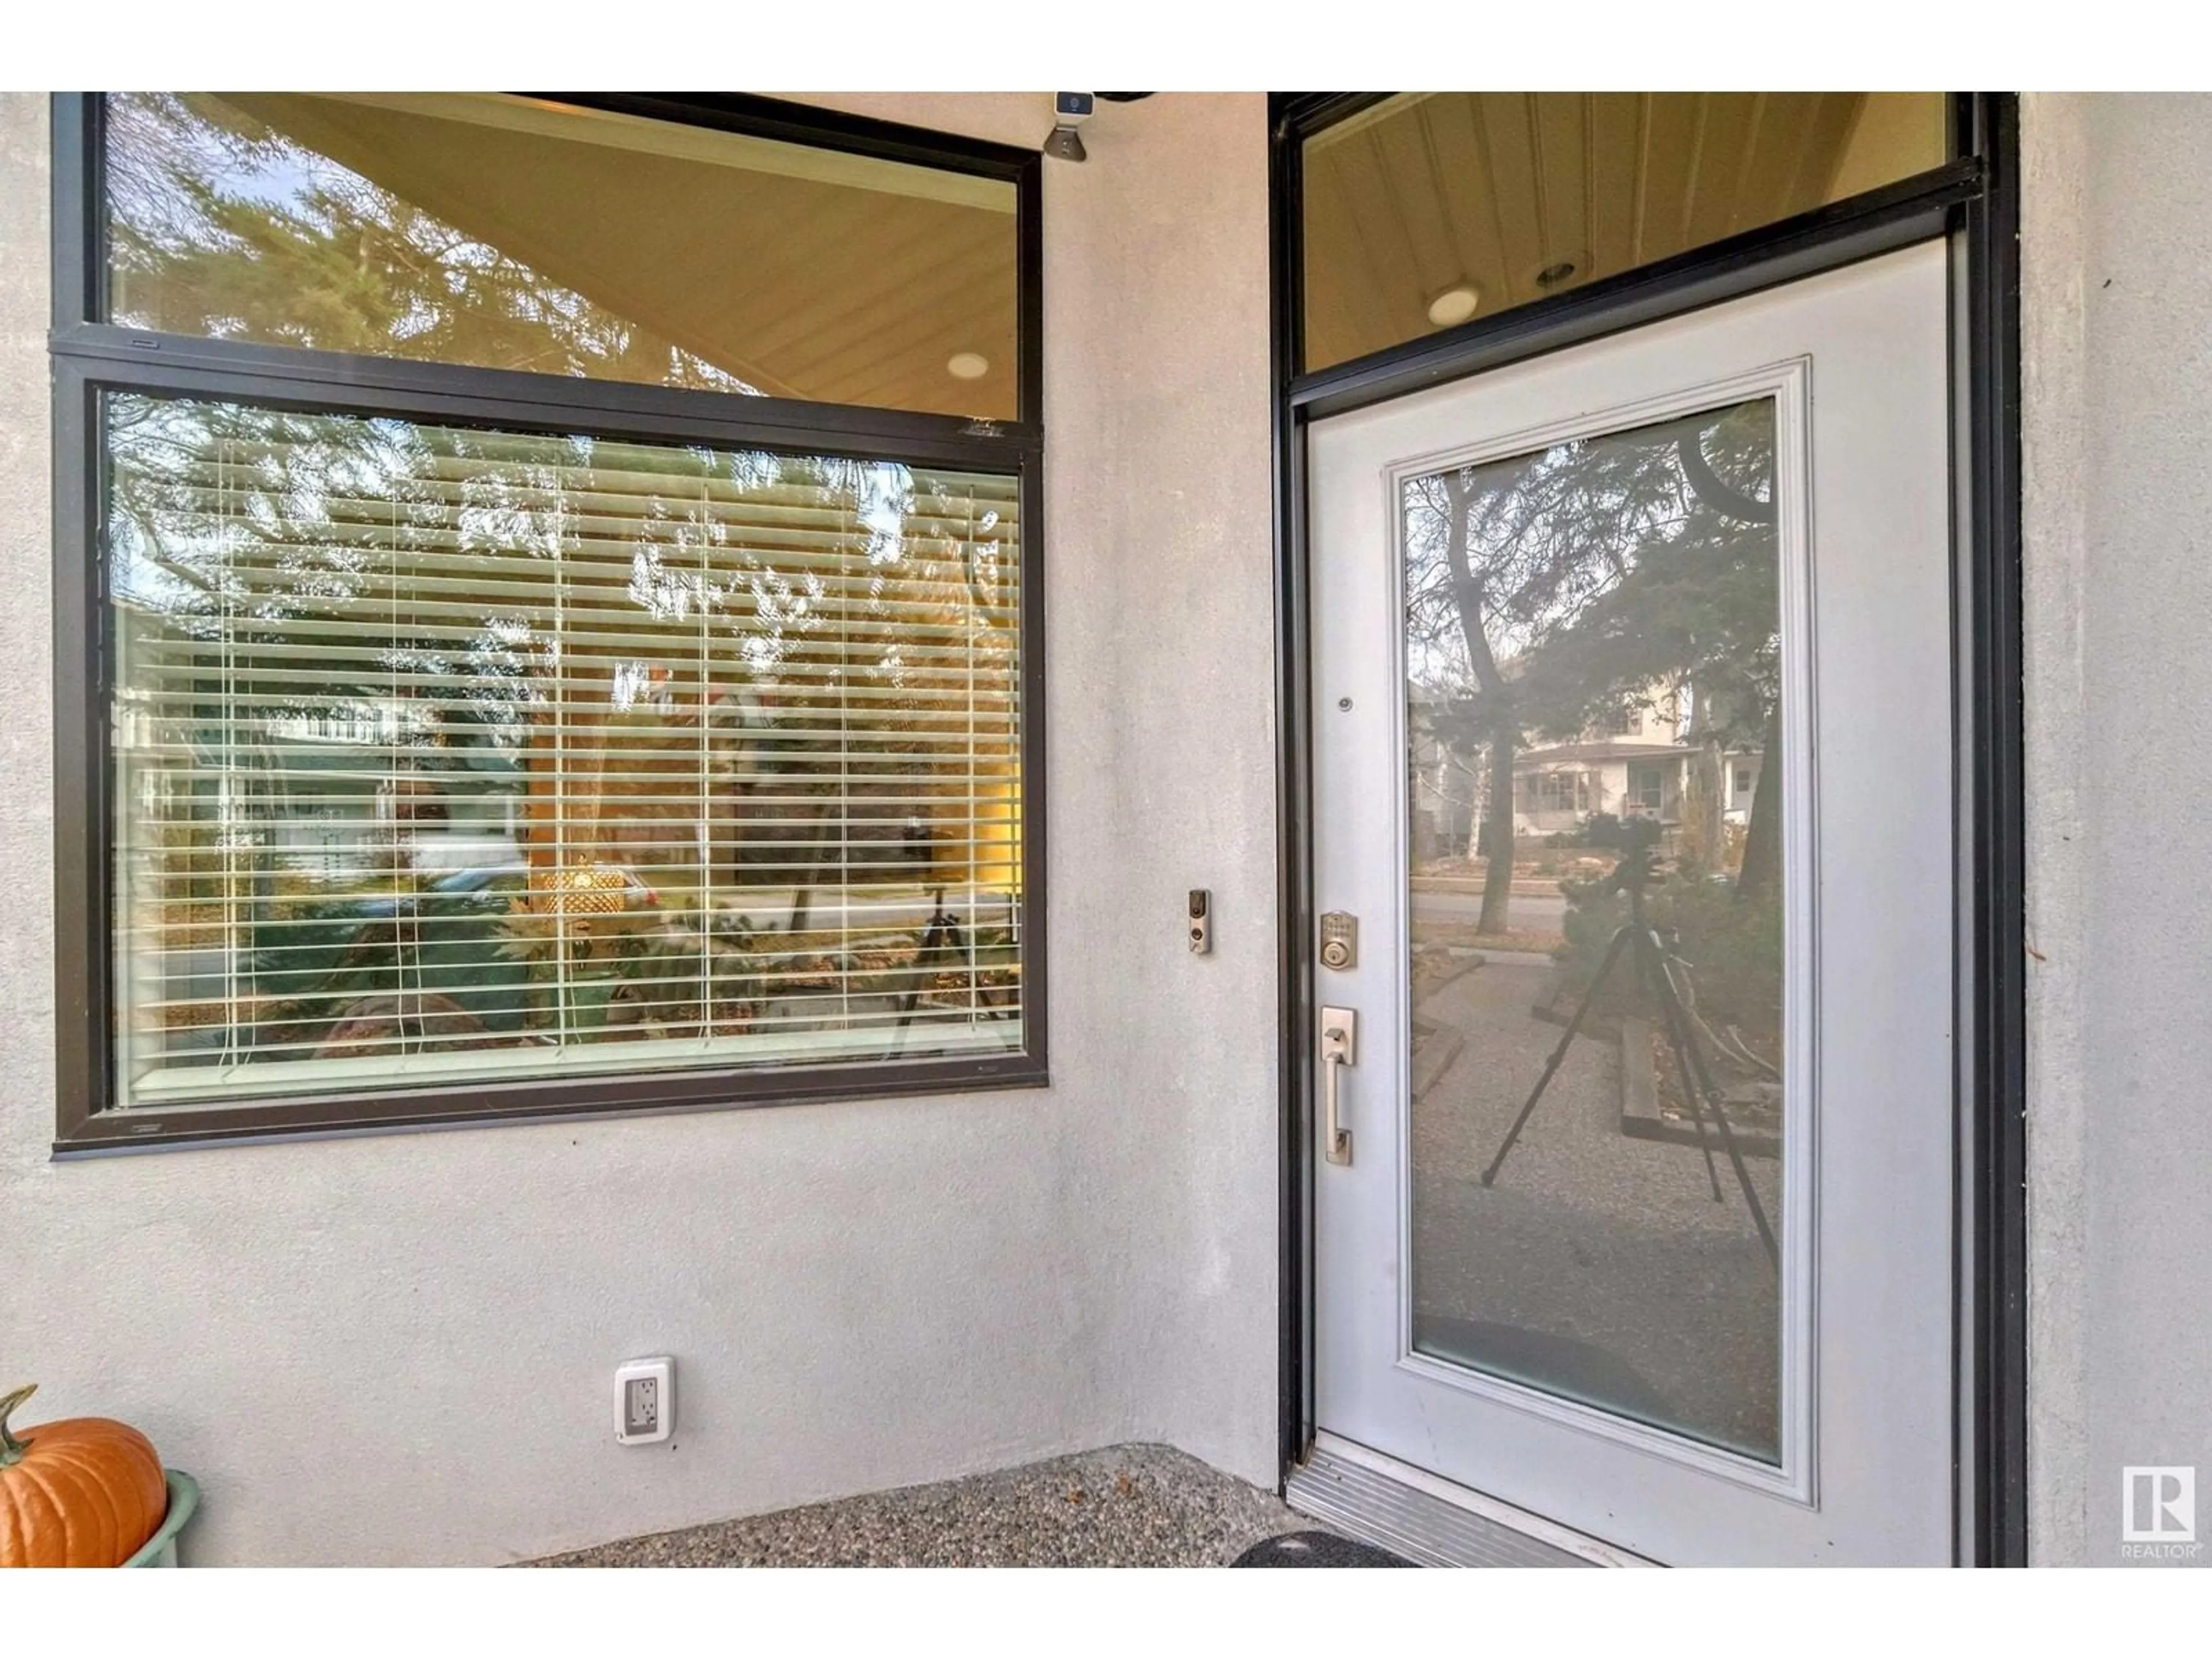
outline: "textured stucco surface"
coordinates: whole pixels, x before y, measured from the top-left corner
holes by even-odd
[[[489,1562],[1000,1467],[1101,1443],[1166,1441],[1250,1480],[1272,1484],[1275,1389],[1274,1064],[1264,101],[1168,94],[1092,123],[1090,165],[1048,170],[1048,842],[1054,1087],[1046,1091],[425,1133],[52,1163],[52,1088],[46,101],[0,97],[0,858],[18,879],[0,917],[0,1358],[45,1386],[40,1407],[129,1417],[207,1492],[186,1553],[196,1562]],[[662,1351],[679,1358],[679,1425],[672,1446],[617,1449],[605,1426],[615,1362]],[[1028,144],[1050,125],[1047,96],[842,99],[839,102]],[[1182,890],[1216,890],[1216,952],[1194,958],[1182,945]]]
[[[2193,1465],[2212,1482],[2212,752],[2193,738],[2212,700],[2212,293],[2201,278],[2212,257],[2212,97],[2034,95],[2023,100],[2024,450],[2028,870],[2032,1556],[2048,1564],[2118,1560],[2124,1465]]]

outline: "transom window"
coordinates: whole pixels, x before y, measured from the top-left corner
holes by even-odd
[[[501,94],[112,94],[105,103],[107,319],[131,328],[499,368],[1009,420],[1018,410],[1016,182],[601,108],[582,109]]]
[[[856,123],[793,143],[803,114],[754,102],[582,110],[516,99],[158,94],[58,102],[61,205],[100,233],[55,337],[64,461],[82,467],[89,514],[64,513],[60,548],[88,574],[80,635],[64,601],[59,648],[85,683],[82,813],[63,814],[64,1007],[82,1006],[88,1030],[63,1029],[64,1145],[363,1124],[1042,1081],[1033,834],[1036,428],[1017,419],[1036,342],[1017,322],[1018,222],[1036,209],[1036,156],[951,143],[932,166],[922,136]],[[477,186],[489,151],[507,158],[496,203]]]
[[[1304,296],[1300,368],[1311,372],[1561,295],[1935,169],[1948,160],[1948,99],[1935,92],[1399,93],[1333,123],[1302,141]]]

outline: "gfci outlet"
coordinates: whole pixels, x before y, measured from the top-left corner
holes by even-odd
[[[672,1433],[674,1417],[673,1361],[668,1357],[635,1359],[620,1364],[617,1373],[617,1440],[623,1444],[641,1444],[666,1440]]]

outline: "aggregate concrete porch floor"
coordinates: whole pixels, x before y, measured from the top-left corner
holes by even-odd
[[[616,1542],[523,1565],[555,1566],[1224,1566],[1255,1542],[1313,1525],[1268,1493],[1168,1446],[1138,1444],[1109,1448],[933,1485],[909,1487]]]

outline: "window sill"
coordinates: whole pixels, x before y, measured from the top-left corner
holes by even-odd
[[[639,1116],[1048,1087],[1051,1078],[1043,1055],[1024,1054],[908,1063],[896,1066],[816,1066],[795,1073],[750,1071],[650,1073],[619,1079],[541,1080],[409,1093],[277,1099],[171,1110],[147,1108],[106,1111],[83,1116],[52,1144],[54,1160],[67,1161],[133,1153],[543,1122],[606,1121]]]

